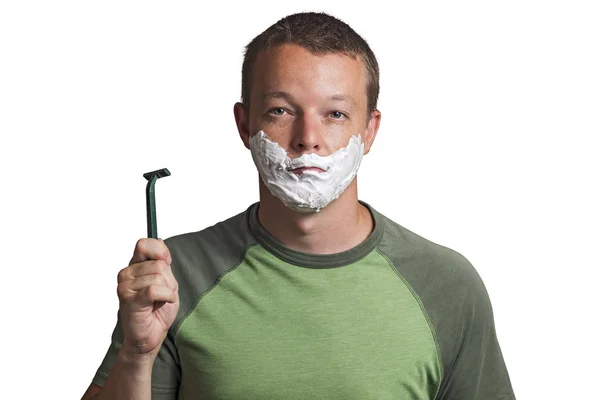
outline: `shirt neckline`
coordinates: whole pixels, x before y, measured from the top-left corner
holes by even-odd
[[[367,203],[359,200],[359,202],[368,209],[373,219],[374,225],[374,229],[364,241],[358,245],[350,249],[343,252],[332,254],[317,254],[302,252],[289,248],[266,231],[258,219],[258,214],[259,202],[252,204],[247,211],[249,228],[251,232],[265,249],[284,261],[301,267],[321,269],[342,267],[356,262],[363,258],[375,249],[383,235],[382,220],[380,214]]]

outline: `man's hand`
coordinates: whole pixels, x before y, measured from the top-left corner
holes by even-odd
[[[118,275],[118,286],[117,291],[120,303],[119,311],[124,333],[124,340],[122,349],[128,357],[137,358],[147,356],[156,357],[169,329],[175,320],[179,307],[178,284],[170,269],[171,258],[168,248],[161,239],[140,239],[137,243],[129,266],[121,270]]]

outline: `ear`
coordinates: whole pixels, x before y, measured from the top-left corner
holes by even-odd
[[[238,102],[234,106],[234,110],[233,108],[236,123],[240,137],[242,140],[246,148],[250,149],[249,144],[250,133],[249,124],[249,111],[242,103]]]
[[[368,154],[372,145],[373,141],[374,141],[378,131],[381,119],[381,113],[378,109],[371,112],[369,121],[365,130],[365,134],[363,138],[365,148],[364,155]]]

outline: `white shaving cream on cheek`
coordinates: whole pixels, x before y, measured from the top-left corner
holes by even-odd
[[[250,149],[255,164],[264,183],[273,195],[280,199],[286,206],[300,212],[317,212],[339,197],[352,181],[357,174],[364,152],[364,146],[359,135],[352,136],[347,146],[336,151],[325,157],[313,153],[309,154],[304,154],[297,158],[291,159],[283,148],[276,143],[270,140],[264,131],[259,131],[250,140]],[[307,170],[300,174],[296,174],[290,170],[302,167],[318,167],[324,171]]]

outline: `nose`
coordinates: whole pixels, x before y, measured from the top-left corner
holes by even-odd
[[[294,131],[292,141],[292,148],[298,153],[317,153],[323,147],[322,137],[318,121],[315,115],[312,115],[308,112],[302,115],[302,117],[297,119],[294,127]]]

